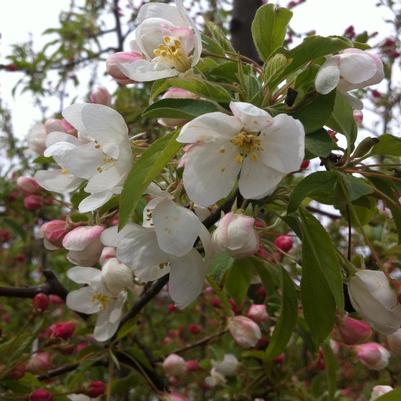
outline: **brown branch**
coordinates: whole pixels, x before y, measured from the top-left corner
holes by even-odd
[[[328,212],[312,206],[308,206],[305,208],[313,213],[315,213],[328,217],[332,219],[341,219],[341,216],[339,215]]]
[[[191,344],[189,344],[181,348],[174,351],[175,354],[179,354],[191,349],[207,344],[212,341],[220,337],[225,334],[228,330],[224,330],[222,331],[206,337],[195,342]]]
[[[120,15],[119,0],[113,0],[113,13],[115,21],[115,29],[117,36],[117,40],[118,44],[116,48],[118,52],[119,52],[123,51],[123,47],[124,39],[122,32],[120,17]]]

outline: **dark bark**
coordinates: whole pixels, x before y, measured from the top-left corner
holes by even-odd
[[[251,31],[251,25],[257,9],[263,4],[263,0],[233,0],[233,12],[230,27],[232,45],[238,52],[256,61],[260,61],[255,47],[253,43]]]

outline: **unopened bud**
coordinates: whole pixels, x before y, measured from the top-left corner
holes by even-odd
[[[258,323],[261,323],[266,322],[269,318],[265,304],[252,304],[247,313],[247,316],[253,320]]]
[[[242,347],[247,348],[254,347],[262,336],[259,326],[252,320],[244,316],[237,316],[228,318],[228,329],[236,343]]]
[[[126,85],[135,82],[127,77],[121,70],[119,66],[121,64],[129,64],[139,60],[143,59],[142,55],[137,52],[119,52],[112,54],[107,58],[106,63],[106,69],[107,73],[113,77],[118,83],[122,85]]]
[[[292,249],[293,243],[293,241],[291,237],[287,235],[280,235],[275,239],[274,243],[278,249],[282,250],[284,252],[288,252]]]
[[[27,176],[22,176],[18,178],[16,182],[18,188],[24,192],[28,194],[33,194],[39,191],[40,187],[35,178]]]
[[[76,326],[74,322],[70,321],[66,321],[68,322],[61,322],[53,324],[49,327],[49,333],[51,337],[56,338],[60,338],[64,340],[66,340],[70,339],[73,335],[75,331]]]
[[[49,297],[44,293],[37,293],[32,300],[32,304],[35,310],[39,312],[42,312],[48,308],[49,302]]]
[[[44,204],[44,198],[42,197],[43,196],[31,194],[33,195],[29,195],[24,198],[24,206],[27,210],[34,211],[38,210],[42,208]]]
[[[99,86],[91,93],[90,100],[92,103],[101,104],[106,106],[110,106],[111,104],[111,96],[109,92],[105,87]]]
[[[342,341],[348,345],[352,345],[360,343],[367,341],[372,334],[372,330],[369,324],[361,320],[354,319],[346,315],[342,320],[338,327],[338,330]]]
[[[387,367],[390,358],[390,354],[386,348],[377,343],[372,342],[354,346],[355,351],[358,358],[361,363],[365,365],[368,369],[375,370],[381,370]]]
[[[44,389],[36,389],[38,390],[34,390],[29,396],[29,401],[53,401],[53,396],[48,390]]]
[[[94,398],[101,396],[105,393],[106,387],[105,383],[102,381],[96,380],[98,381],[92,381],[89,385],[87,390],[86,393],[89,397]]]
[[[187,366],[185,361],[183,358],[176,354],[170,354],[163,362],[163,367],[166,373],[167,374],[173,376],[179,376],[185,374],[187,370]]]

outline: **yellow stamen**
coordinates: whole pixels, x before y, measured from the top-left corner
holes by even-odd
[[[249,155],[253,161],[257,161],[257,152],[262,150],[261,141],[257,134],[249,133],[245,131],[242,131],[233,138],[232,137],[231,142],[239,148],[239,153],[236,157],[236,162],[242,163],[245,158]]]
[[[189,56],[185,54],[182,48],[182,44],[180,40],[172,38],[169,36],[163,36],[163,43],[157,48],[153,51],[155,56],[163,58],[165,62],[175,69],[180,72],[184,72],[191,68],[191,61]]]
[[[106,295],[101,293],[94,293],[92,296],[92,302],[94,303],[98,303],[101,305],[102,309],[105,309],[111,298]]]

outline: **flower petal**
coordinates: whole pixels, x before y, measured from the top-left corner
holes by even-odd
[[[90,284],[94,282],[100,281],[101,274],[101,270],[96,268],[75,266],[77,267],[70,268],[67,272],[67,277],[72,281],[79,284]]]
[[[182,17],[179,10],[177,6],[156,2],[147,3],[142,6],[139,11],[136,21],[139,24],[145,20],[151,18],[160,18],[161,16],[166,20],[178,27],[187,25],[187,20]]]
[[[93,302],[93,298],[94,292],[91,287],[84,287],[77,290],[69,292],[66,299],[66,303],[69,308],[75,311],[86,314],[91,314],[99,312],[101,309],[101,305],[97,302]]]
[[[165,252],[178,257],[187,254],[192,248],[199,234],[201,223],[195,214],[186,208],[178,205],[169,199],[164,199],[158,203],[153,212],[153,221],[159,247]]]
[[[64,132],[56,131],[52,131],[54,132],[49,133],[46,138],[46,146],[49,147],[54,144],[58,142],[68,142],[78,147],[81,143],[75,136],[68,134]]]
[[[239,190],[243,197],[247,199],[259,199],[264,197],[273,192],[285,174],[264,165],[260,159],[254,160],[249,157],[247,157],[244,162],[241,171],[239,182]]]
[[[85,213],[96,210],[97,209],[102,206],[110,200],[114,193],[111,191],[105,191],[101,192],[98,192],[90,195],[80,202],[78,209],[79,208],[79,213]]]
[[[171,262],[171,269],[169,281],[169,292],[170,296],[180,309],[183,309],[195,300],[201,292],[203,287],[204,281],[207,271],[207,266],[203,261],[201,256],[197,250],[193,249],[186,255],[179,258],[174,258]]]
[[[183,126],[176,140],[181,143],[194,143],[201,142],[224,141],[229,140],[241,131],[242,125],[240,121],[235,117],[219,112],[214,112],[212,113],[207,113],[195,118]]]
[[[305,133],[302,124],[297,120],[286,114],[280,114],[274,117],[272,126],[265,129],[260,136],[261,139],[262,149],[257,156],[261,158],[263,163],[267,166],[284,173],[288,173],[299,170],[301,164],[304,158],[305,148]]]
[[[123,73],[125,75],[132,80],[139,82],[146,82],[171,77],[178,75],[177,70],[170,68],[172,67],[165,66],[162,69],[160,65],[147,60],[138,60],[131,63],[117,63],[118,67]]]
[[[367,53],[362,51],[357,53],[345,53],[341,54],[339,67],[341,76],[349,82],[353,84],[357,84],[361,83],[370,79],[376,74],[377,70],[377,66],[375,60]]]
[[[338,56],[333,56],[328,59],[320,68],[316,76],[315,81],[315,87],[317,92],[321,94],[327,94],[337,87],[340,80],[340,70],[338,66]]]
[[[249,103],[241,102],[230,102],[230,108],[236,118],[240,120],[245,130],[251,132],[259,132],[266,127],[271,125],[273,120],[272,116],[267,112]]]
[[[118,112],[111,108],[100,104],[74,104],[66,108],[63,112],[64,118],[76,128],[84,137],[88,137],[98,142],[101,146],[104,153],[115,159],[119,157],[119,143],[127,140],[128,132],[128,128],[123,118]]]
[[[75,190],[81,185],[82,179],[78,178],[71,174],[64,173],[60,168],[55,170],[40,170],[36,172],[34,176],[40,186],[41,186],[47,190],[59,193],[64,193],[71,192]]]
[[[185,189],[190,199],[197,204],[203,206],[209,206],[228,195],[233,188],[241,166],[236,160],[238,152],[236,147],[229,142],[218,145],[211,143],[207,143],[194,146],[187,153],[187,160],[183,175],[183,181]]]
[[[114,306],[114,302],[110,302],[104,310],[100,311],[97,317],[94,333],[94,337],[97,341],[102,342],[106,341],[114,335],[117,330],[119,325],[119,321],[110,322],[110,315],[113,311],[112,306]]]

